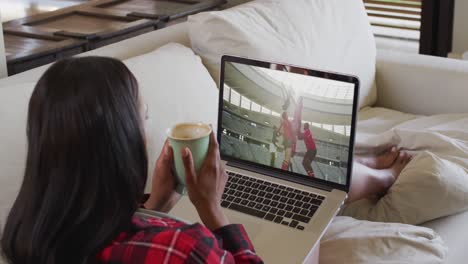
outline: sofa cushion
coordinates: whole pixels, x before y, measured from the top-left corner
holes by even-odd
[[[375,76],[376,46],[371,29],[363,4],[361,0],[298,0],[293,3],[289,0],[259,0],[222,11],[215,11],[197,14],[189,17],[189,34],[193,50],[202,57],[213,78],[219,80],[219,66],[221,55],[227,54],[278,62],[282,62],[317,69],[321,69],[357,75],[361,81],[360,102],[360,108],[372,104],[376,101],[377,94],[374,82]]]
[[[125,60],[124,62],[136,77],[138,81],[142,98],[148,106],[148,119],[145,123],[147,139],[147,146],[149,158],[149,173],[151,176],[155,161],[159,154],[166,137],[166,129],[178,122],[191,121],[211,123],[216,130],[218,105],[218,91],[215,83],[202,63],[200,57],[194,54],[192,50],[180,44],[170,43],[152,52]],[[148,177],[149,182],[152,177]]]

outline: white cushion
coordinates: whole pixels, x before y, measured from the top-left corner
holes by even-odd
[[[297,0],[293,2],[289,0],[259,0],[222,11],[215,11],[202,13],[189,17],[189,34],[193,50],[202,57],[213,78],[219,81],[219,69],[220,59],[223,54],[227,54],[297,65],[317,69],[321,69],[357,75],[361,81],[360,102],[360,108],[372,104],[376,101],[377,94],[374,83],[375,75],[376,48],[374,39],[362,0]]]
[[[393,223],[382,223],[363,221],[358,220],[348,217],[336,217],[322,239],[320,245],[320,264],[335,263],[359,264],[364,263],[411,263],[415,264],[438,263],[444,263],[448,250],[440,236],[430,229],[426,228],[409,225]]]
[[[171,43],[164,46],[152,52],[125,60],[124,62],[136,77],[138,81],[142,98],[148,106],[149,119],[145,123],[147,139],[147,147],[149,156],[149,175],[151,175],[154,167],[155,161],[159,154],[166,137],[166,129],[179,122],[193,121],[211,123],[216,130],[217,124],[218,98],[218,91],[215,83],[202,63],[200,57],[194,54],[192,50],[180,44]],[[147,191],[150,191],[150,184],[147,184]],[[152,177],[148,177],[149,182]]]

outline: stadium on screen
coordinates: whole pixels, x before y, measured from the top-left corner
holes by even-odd
[[[353,84],[308,76],[300,74],[292,74],[284,69],[271,69],[227,62],[225,71],[223,97],[224,101],[222,119],[221,152],[229,156],[295,172],[303,175],[307,175],[345,185],[347,171],[354,86]],[[306,170],[308,161],[306,154],[311,148],[301,136],[305,131],[305,126],[309,129],[313,139],[316,152],[313,159],[310,163],[311,171]],[[284,129],[285,121],[282,119],[286,116],[293,128],[294,133],[293,147]]]

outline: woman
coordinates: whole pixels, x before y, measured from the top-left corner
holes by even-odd
[[[140,99],[136,79],[122,63],[114,59],[97,57],[83,57],[63,60],[51,66],[39,80],[30,99],[27,125],[28,151],[23,184],[8,217],[3,233],[1,244],[4,256],[12,263],[201,263],[218,263],[222,260],[227,263],[262,263],[241,225],[230,225],[220,206],[220,200],[227,178],[220,161],[217,143],[212,133],[208,157],[199,173],[195,173],[191,153],[187,148],[183,152],[183,158],[186,168],[188,194],[206,227],[199,224],[191,225],[164,217],[153,217],[137,212],[142,198],[147,175],[147,156],[143,126],[144,106]],[[172,151],[166,142],[155,168],[151,195],[143,206],[148,209],[168,212],[177,199],[172,168]]]

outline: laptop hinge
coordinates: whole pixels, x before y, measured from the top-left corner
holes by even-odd
[[[228,166],[235,167],[240,169],[249,171],[260,174],[265,175],[283,180],[320,189],[326,191],[331,192],[334,188],[325,184],[320,183],[315,181],[311,181],[304,178],[299,177],[292,175],[288,175],[285,173],[278,172],[270,169],[252,165],[247,165],[240,162],[230,161],[226,163]]]

